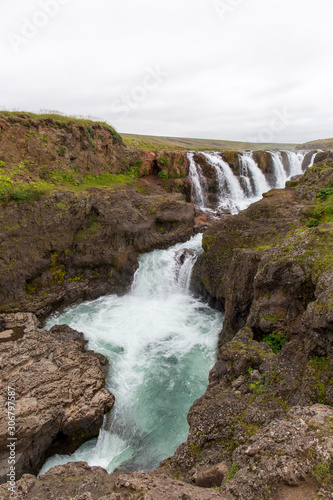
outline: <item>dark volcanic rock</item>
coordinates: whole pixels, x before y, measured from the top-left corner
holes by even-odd
[[[0,481],[5,481],[8,470],[8,432],[6,403],[8,395],[8,387],[14,388],[16,397],[15,405],[16,421],[16,478],[27,472],[37,472],[47,457],[54,453],[71,453],[88,439],[97,436],[103,421],[103,415],[113,407],[114,397],[104,388],[106,371],[108,362],[104,356],[84,350],[85,342],[82,334],[66,326],[57,326],[48,331],[38,328],[36,316],[29,313],[0,315],[2,326],[6,331],[17,328],[23,329],[21,338],[0,343],[0,376],[1,380],[0,399],[0,444],[1,454]]]
[[[31,311],[43,317],[55,309],[82,300],[94,299],[106,293],[124,293],[129,287],[138,264],[137,254],[159,248],[164,248],[190,237],[194,224],[194,208],[186,203],[180,194],[168,195],[159,189],[145,188],[148,194],[142,194],[136,189],[126,186],[109,191],[97,188],[89,193],[56,192],[34,203],[8,203],[2,207],[2,220],[7,221],[0,229],[0,247],[2,263],[0,270],[0,312],[17,311]]]

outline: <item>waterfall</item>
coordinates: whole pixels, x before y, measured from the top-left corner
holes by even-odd
[[[92,466],[102,466],[110,472],[118,468],[124,471],[155,469],[163,459],[172,455],[178,446],[186,440],[188,432],[187,414],[191,405],[206,389],[209,371],[214,364],[217,343],[223,316],[189,294],[188,289],[193,266],[201,247],[201,235],[197,235],[189,241],[164,250],[159,250],[140,256],[140,263],[130,292],[122,297],[112,295],[75,306],[51,317],[47,323],[47,329],[56,324],[67,324],[84,333],[89,342],[89,348],[106,356],[110,362],[110,368],[106,383],[107,388],[115,395],[115,405],[110,414],[106,415],[98,439],[91,440],[84,444],[71,456],[56,455],[48,460],[40,473],[45,473],[50,467],[72,461],[86,461]]]
[[[297,175],[302,175],[303,173],[302,165],[304,160],[305,154],[304,152],[297,152],[297,153],[289,151],[285,151],[288,157],[290,168],[290,178]]]
[[[314,152],[312,155],[309,166],[306,168],[310,168],[314,165],[315,157],[316,159],[317,152]],[[302,166],[302,173],[307,169],[305,168],[304,168],[303,164]]]
[[[284,167],[282,159],[281,154],[280,152],[270,152],[272,157],[274,173],[276,180],[274,188],[284,188],[285,184],[288,179],[288,177]]]
[[[216,172],[216,175],[219,188],[219,208],[228,209],[231,214],[236,214],[243,207],[246,196],[237,178],[233,173],[229,165],[216,153],[203,153],[209,164],[213,166]]]
[[[200,208],[204,208],[207,204],[207,183],[204,176],[203,177],[202,171],[200,166],[196,164],[193,158],[193,153],[189,153],[188,157],[190,165],[189,172],[189,176],[191,180],[192,191],[191,196],[192,194],[192,199],[195,205],[199,206]]]
[[[235,214],[246,208],[252,203],[259,200],[263,194],[273,188],[284,188],[286,181],[295,176],[300,175],[308,168],[308,161],[307,152],[283,151],[285,152],[270,151],[273,171],[270,166],[266,177],[254,159],[252,152],[239,153],[238,157],[240,168],[236,175],[227,162],[223,160],[220,154],[216,152],[205,152],[199,153],[205,158],[208,165],[214,168],[218,190],[218,196],[213,207],[211,201],[212,195],[208,195],[208,187],[201,168],[194,159],[194,153],[188,153],[190,164],[190,171],[189,175],[192,187],[192,200],[196,207],[215,216],[221,215],[223,213]],[[310,161],[309,168],[313,165],[317,153],[313,153]]]
[[[253,184],[252,195],[259,197],[261,197],[263,193],[269,191],[270,187],[263,173],[258,166],[254,160],[251,153],[245,153],[242,155],[240,155],[240,161],[245,174],[245,171],[250,173],[251,180]]]

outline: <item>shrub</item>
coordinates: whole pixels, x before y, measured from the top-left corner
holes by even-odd
[[[169,163],[167,158],[165,155],[161,157],[160,160],[160,164],[163,166],[168,167],[169,165]]]
[[[318,192],[317,197],[318,198],[323,199],[321,200],[326,200],[329,196],[333,195],[333,187],[326,187],[328,188],[323,188]]]
[[[272,333],[268,334],[263,337],[262,341],[268,344],[272,349],[275,354],[276,354],[281,351],[282,347],[287,343],[287,341],[283,333],[279,331],[273,331]]]
[[[5,162],[4,161],[0,161],[0,168],[5,167]]]
[[[46,188],[40,185],[33,183],[34,184],[27,185],[23,184],[9,185],[5,188],[0,189],[0,201],[10,201],[31,203],[40,199],[42,195],[46,192]]]
[[[165,170],[161,170],[158,174],[158,177],[162,179],[164,181],[168,180],[168,176],[169,177],[167,172]]]
[[[309,227],[317,227],[320,223],[321,222],[317,219],[315,218],[311,218],[306,222],[306,226]]]
[[[66,153],[67,150],[65,146],[60,146],[58,152],[59,156],[64,157]]]

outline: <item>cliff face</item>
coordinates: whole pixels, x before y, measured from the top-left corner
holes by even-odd
[[[82,300],[93,299],[107,293],[124,293],[129,287],[138,264],[138,254],[157,248],[163,248],[187,239],[192,234],[194,223],[194,209],[186,203],[181,195],[169,195],[146,185],[146,195],[134,188],[125,186],[112,191],[97,189],[87,193],[74,193],[66,191],[56,191],[33,203],[6,203],[1,212],[0,242],[2,265],[0,271],[0,312],[30,311],[43,317],[55,309]]]

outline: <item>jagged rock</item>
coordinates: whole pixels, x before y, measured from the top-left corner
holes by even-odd
[[[105,357],[84,349],[86,343],[82,334],[66,326],[56,326],[49,331],[39,328],[37,319],[32,313],[0,314],[0,328],[21,329],[21,336],[15,339],[2,339],[0,346],[0,376],[1,380],[0,399],[0,448],[1,452],[0,481],[5,481],[8,470],[8,432],[6,404],[8,396],[8,386],[15,389],[16,439],[16,479],[24,473],[38,471],[47,457],[54,453],[73,453],[82,443],[91,438],[97,436],[103,421],[103,415],[113,407],[114,398],[104,387],[106,370],[108,362]]]
[[[211,500],[215,499],[228,500],[217,491],[200,488],[177,480],[161,473],[138,473],[124,474],[114,473],[110,475],[103,469],[99,467],[90,467],[84,462],[78,462],[52,468],[45,474],[37,478],[30,475],[24,475],[21,480],[17,482],[17,499],[22,500],[44,500],[48,498],[56,500],[130,500],[164,500],[168,499],[175,500]],[[10,498],[6,485],[1,485],[0,490],[0,498],[6,500]]]
[[[328,465],[326,478],[322,481],[327,484],[327,494],[332,484],[333,470],[329,468],[333,450],[333,408],[322,405],[315,405],[311,407],[295,407],[287,413],[286,418],[274,420],[260,429],[258,433],[250,438],[250,444],[238,447],[233,454],[233,459],[238,465],[238,471],[231,482],[226,485],[225,490],[238,498],[245,498],[251,500],[266,498],[266,494],[270,493],[275,498],[281,484],[296,488],[301,487],[306,481],[313,487],[309,490],[314,496],[317,489],[316,480],[320,466],[324,468]],[[312,475],[312,485],[309,481]]]

